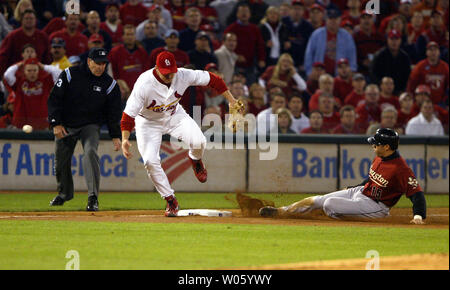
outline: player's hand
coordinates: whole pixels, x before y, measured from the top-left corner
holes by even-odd
[[[53,128],[53,132],[57,139],[60,139],[68,135],[68,134],[65,128],[61,125],[58,125]]]
[[[420,215],[415,215],[413,219],[409,222],[412,224],[421,225],[425,224],[425,223]]]
[[[121,147],[121,143],[120,138],[113,138],[112,141],[113,141],[114,151],[119,151]]]
[[[132,145],[129,141],[130,140],[123,140],[122,143],[122,151],[124,156],[128,159],[132,158],[132,155],[129,149],[130,149]]]

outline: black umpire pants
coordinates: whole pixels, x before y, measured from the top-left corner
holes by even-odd
[[[55,139],[55,172],[57,183],[57,188],[59,196],[66,201],[71,200],[74,194],[74,186],[72,174],[72,157],[78,140],[80,140],[83,147],[84,154],[82,158],[82,164],[85,178],[88,190],[88,196],[94,196],[98,197],[99,192],[100,172],[99,157],[97,153],[100,136],[100,126],[96,124],[91,124],[78,128],[65,128],[68,133],[68,135],[60,139]]]

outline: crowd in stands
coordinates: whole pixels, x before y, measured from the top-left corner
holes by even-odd
[[[124,106],[136,80],[142,72],[154,67],[158,53],[168,50],[175,55],[178,67],[211,71],[219,75],[224,79],[233,95],[244,100],[247,112],[256,115],[258,130],[266,131],[278,127],[279,132],[285,134],[372,134],[380,127],[394,128],[399,134],[414,135],[448,135],[449,129],[448,109],[449,79],[448,53],[449,49],[449,0],[379,0],[379,14],[366,7],[369,0],[118,0],[79,0],[80,13],[68,14],[65,8],[68,1],[58,0],[24,0],[16,1],[0,0],[0,128],[21,129],[24,124],[29,124],[38,130],[48,129],[46,100],[61,71],[86,61],[89,49],[104,46],[109,52],[108,72],[120,86]],[[190,87],[185,92],[180,102],[189,114],[194,114],[194,106],[200,106],[202,115],[215,113],[223,119],[229,108],[224,97],[205,87]],[[278,120],[271,118],[271,114],[278,114]]]

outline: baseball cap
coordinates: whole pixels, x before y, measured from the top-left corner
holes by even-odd
[[[97,63],[105,62],[109,62],[107,57],[108,53],[106,49],[102,48],[92,48],[89,52],[88,57]]]
[[[324,69],[325,69],[325,67],[324,63],[320,62],[314,62],[312,66],[315,67],[320,67]]]
[[[390,30],[388,34],[388,38],[401,38],[401,35],[397,30],[393,29],[391,30]]]
[[[337,67],[338,66],[342,64],[347,64],[348,66],[349,62],[347,58],[340,58],[337,63]]]
[[[179,34],[177,30],[173,29],[169,29],[169,31],[168,29],[164,35],[166,39],[167,38],[173,35],[176,35],[174,36],[179,37]]]
[[[214,31],[214,27],[212,25],[208,24],[204,24],[200,26],[200,30],[204,31],[208,31],[212,32]]]
[[[159,5],[155,4],[153,4],[148,10],[148,12],[151,12],[157,9],[161,10],[161,7]]]
[[[205,66],[204,70],[206,71],[209,71],[211,69],[218,70],[218,66],[214,63],[209,63]]]
[[[415,90],[415,94],[420,94],[424,93],[430,95],[431,95],[431,91],[429,87],[429,86],[423,84],[418,86],[417,86]]]
[[[432,47],[436,47],[439,48],[439,47],[438,43],[437,43],[433,41],[432,41],[428,43],[426,47],[428,49]]]
[[[350,20],[347,19],[343,21],[342,20],[341,25],[342,27],[349,26],[353,28],[353,24]]]
[[[103,44],[104,40],[103,37],[99,34],[97,33],[93,33],[95,34],[92,34],[89,38],[88,42],[102,42]]]
[[[326,14],[328,18],[337,18],[341,16],[341,13],[339,9],[333,8],[329,8],[326,10]]]
[[[162,51],[164,52],[159,53],[156,60],[156,65],[158,69],[161,73],[165,75],[171,73],[176,73],[177,71],[177,67],[175,57],[171,52],[167,51]]]
[[[352,80],[365,80],[365,79],[364,75],[360,73],[357,73],[353,75]]]
[[[291,5],[299,5],[304,6],[303,0],[293,0],[291,3]]]
[[[39,60],[36,58],[27,58],[29,59],[25,60],[24,65],[32,64],[37,65],[39,64]]]
[[[208,39],[208,40],[210,39],[208,34],[204,31],[199,31],[197,34],[195,39],[203,38],[204,37]]]
[[[319,4],[316,3],[314,4],[310,7],[310,10],[317,9],[321,10],[320,11],[324,12],[324,10],[323,6],[322,6]]]
[[[407,92],[402,93],[399,97],[399,101],[402,101],[408,97],[410,98],[414,98]]]
[[[51,43],[51,47],[65,47],[65,43],[64,39],[57,37],[56,37],[52,39]]]

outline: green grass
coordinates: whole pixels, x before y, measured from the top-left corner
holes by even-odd
[[[172,223],[168,224],[140,223],[90,222],[0,220],[0,269],[65,269],[67,261],[66,254],[69,250],[77,250],[80,256],[80,269],[201,269],[242,267],[254,265],[273,264],[307,261],[355,258],[364,258],[367,251],[376,250],[383,256],[423,253],[449,253],[449,229],[362,227],[285,226],[263,225],[197,224]]]
[[[74,199],[66,203],[61,207],[50,207],[49,202],[56,195],[52,193],[0,193],[0,211],[70,211],[85,210],[87,199],[87,193],[76,193]],[[149,193],[101,193],[99,200],[101,210],[136,210],[163,209],[165,206],[165,201],[155,192]],[[185,209],[192,208],[226,209],[233,208],[238,208],[237,203],[229,200],[230,198],[234,200],[234,194],[221,193],[176,193],[177,198],[180,203],[180,207]],[[312,195],[304,194],[271,194],[250,194],[250,196],[274,201],[276,206],[281,206],[286,205]],[[449,207],[449,195],[426,195],[427,207]],[[410,200],[403,196],[395,207],[403,207],[410,208],[412,205]]]

